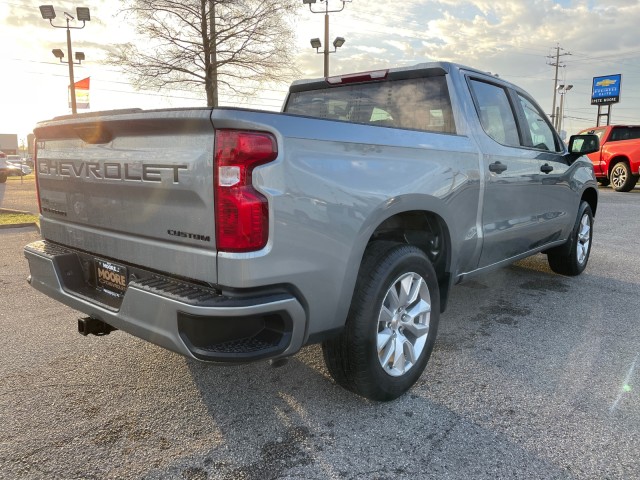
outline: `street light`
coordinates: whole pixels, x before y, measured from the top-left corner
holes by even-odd
[[[68,63],[68,61],[62,60],[64,57],[64,52],[60,49],[53,49],[52,52],[53,55],[60,60],[61,63]],[[82,61],[85,60],[85,54],[82,52],[76,51],[75,54],[75,60],[77,60],[71,63],[75,64],[81,64]]]
[[[326,55],[331,53],[335,53],[339,47],[340,47],[345,43],[345,39],[342,37],[336,37],[333,42],[334,50],[329,52],[325,47],[325,50],[321,52],[318,50],[323,46],[319,38],[314,38],[310,40],[311,47],[316,49],[316,53]],[[328,71],[325,72],[325,77],[329,76],[328,75]]]
[[[564,101],[564,97],[567,92],[573,88],[573,85],[566,85],[562,84],[558,86],[558,92],[560,96],[559,114],[557,117],[557,131],[561,134],[562,125],[563,117]]]
[[[54,25],[52,20],[56,18],[55,8],[51,5],[42,5],[39,7],[42,18],[49,21],[52,27],[57,28],[66,28],[67,32],[67,54],[69,60],[65,61],[63,59],[64,55],[61,49],[56,49],[52,50],[53,55],[60,60],[61,63],[68,63],[69,67],[69,72],[71,104],[73,114],[77,113],[75,87],[73,64],[80,64],[85,58],[84,52],[77,52],[75,57],[76,63],[73,60],[70,29],[81,29],[85,27],[87,21],[91,21],[89,8],[85,7],[80,7],[76,8],[76,17],[74,18],[71,14],[64,12],[66,22],[66,26],[62,25]],[[82,27],[74,26],[70,26],[70,21],[76,19],[83,22]]]
[[[329,50],[329,13],[336,13],[342,11],[350,0],[341,0],[342,8],[330,10],[329,7],[329,0],[320,0],[320,4],[324,2],[325,6],[324,9],[318,10],[313,9],[312,5],[316,4],[317,0],[302,0],[303,5],[309,5],[309,10],[313,13],[325,13],[324,32],[324,49],[322,53],[318,50],[323,46],[319,38],[311,39],[311,46],[316,49],[316,52],[324,54],[324,77],[329,77],[329,54],[335,52],[344,44],[345,40],[343,37],[336,37],[333,42],[334,50],[332,51]]]
[[[90,13],[89,8],[85,7],[77,7],[76,9],[77,19],[80,21],[87,22],[85,21],[90,21]]]

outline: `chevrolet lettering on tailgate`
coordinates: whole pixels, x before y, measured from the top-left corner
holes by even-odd
[[[81,177],[102,180],[116,180],[135,181],[158,182],[162,181],[162,171],[171,171],[172,175],[173,183],[179,183],[179,171],[188,169],[188,165],[137,164],[106,162],[101,164],[97,162],[86,162],[82,161],[78,162],[57,160],[45,160],[38,164],[38,174],[42,176],[53,176],[81,178]]]

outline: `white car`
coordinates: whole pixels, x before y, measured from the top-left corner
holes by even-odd
[[[15,162],[11,161],[7,161],[8,173],[10,176],[17,175],[15,176],[26,175],[32,173],[32,169],[28,165]]]
[[[7,179],[9,169],[6,160],[6,156],[4,152],[0,151],[0,183],[5,183]]]

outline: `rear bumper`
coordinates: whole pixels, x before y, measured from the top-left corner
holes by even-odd
[[[26,246],[24,250],[30,269],[29,283],[36,289],[68,306],[140,338],[191,358],[207,361],[241,363],[263,359],[285,357],[295,353],[303,346],[307,322],[305,311],[295,296],[283,290],[253,291],[247,295],[225,296],[215,290],[179,279],[171,278],[136,268],[130,267],[128,288],[122,298],[113,299],[98,291],[91,284],[88,264],[93,260],[91,256],[45,241],[38,241]]]

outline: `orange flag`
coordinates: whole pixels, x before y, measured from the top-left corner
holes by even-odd
[[[75,87],[76,99],[76,104],[77,108],[89,109],[90,107],[89,100],[90,76],[74,83]],[[69,102],[69,106],[71,107],[71,102]]]

